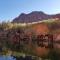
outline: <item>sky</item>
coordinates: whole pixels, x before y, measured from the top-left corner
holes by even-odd
[[[4,21],[2,22],[7,21],[11,21],[16,17],[20,15],[22,13],[27,13],[27,14],[33,11],[42,11],[48,14],[55,14],[60,13],[60,0],[0,0],[0,22]]]

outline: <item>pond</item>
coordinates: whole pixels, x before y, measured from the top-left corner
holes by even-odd
[[[0,55],[0,60],[17,60],[11,56],[6,56]]]
[[[18,57],[12,56],[8,56],[0,55],[0,60],[33,60],[32,57],[33,56],[28,56],[24,57],[22,56]]]

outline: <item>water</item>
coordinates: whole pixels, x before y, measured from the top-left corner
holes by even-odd
[[[6,56],[0,55],[0,60],[33,60],[32,57],[33,56],[28,56],[24,57],[22,56],[18,57],[14,56]],[[36,59],[35,58],[35,60],[36,60]]]
[[[1,60],[17,60],[11,56],[2,56],[1,54],[0,59]]]

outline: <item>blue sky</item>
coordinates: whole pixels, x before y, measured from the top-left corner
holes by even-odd
[[[29,13],[33,11],[42,11],[48,14],[53,14],[60,13],[60,0],[0,0],[0,22],[3,21],[8,21],[9,20],[10,21],[22,13]]]

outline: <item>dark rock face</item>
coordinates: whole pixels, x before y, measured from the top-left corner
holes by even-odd
[[[23,13],[14,19],[13,20],[12,22],[15,22],[20,23],[18,22],[23,23],[25,23],[23,22],[28,23],[40,21],[46,19],[56,18],[60,18],[60,14],[50,15],[43,13],[45,12],[39,11],[34,11],[28,14]]]

